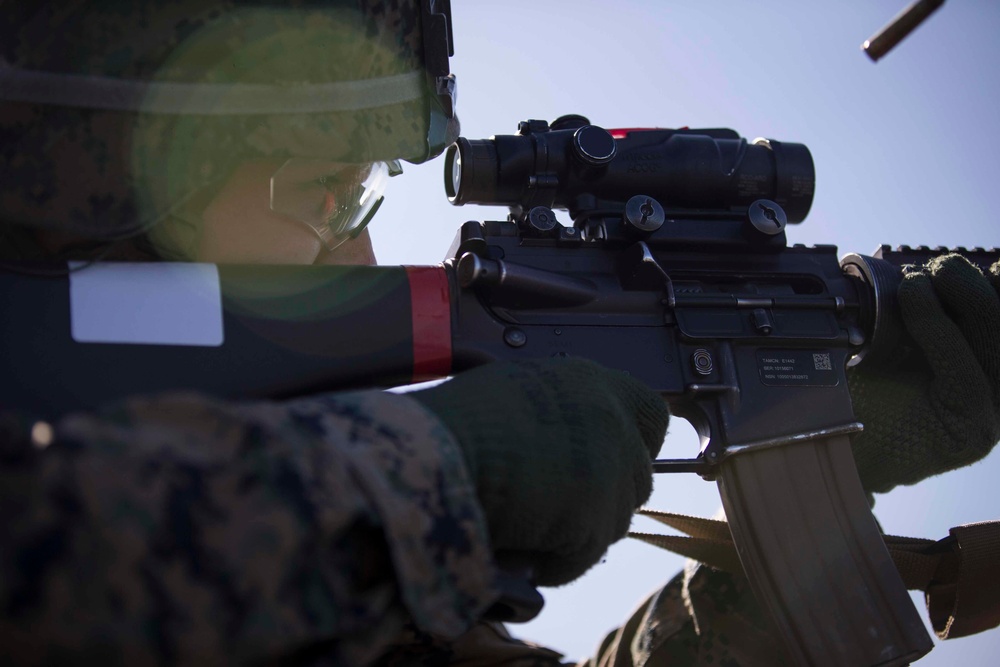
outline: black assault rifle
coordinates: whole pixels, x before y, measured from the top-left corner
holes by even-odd
[[[629,372],[663,395],[674,413],[691,421],[702,437],[702,451],[693,459],[656,461],[657,472],[691,471],[717,481],[742,564],[760,601],[770,611],[796,663],[815,665],[902,665],[917,659],[933,646],[882,542],[858,479],[848,437],[862,428],[853,414],[845,373],[851,363],[879,364],[904,342],[894,301],[902,264],[923,262],[946,249],[884,247],[873,256],[849,255],[839,261],[834,246],[786,246],[785,225],[803,220],[811,206],[815,179],[811,156],[803,144],[743,139],[731,130],[605,130],[576,115],[552,122],[523,121],[517,134],[478,141],[460,139],[446,154],[446,188],[453,203],[507,204],[508,220],[464,223],[444,264],[430,267],[212,266],[220,310],[219,340],[183,343],[85,335],[81,278],[101,265],[46,278],[37,266],[0,268],[0,287],[6,310],[0,341],[4,356],[0,403],[47,418],[133,394],[188,387],[233,398],[284,397],[357,386],[388,386],[448,375],[496,360],[578,355]],[[984,269],[999,252],[958,249]],[[552,208],[568,209],[573,224],[561,225]]]

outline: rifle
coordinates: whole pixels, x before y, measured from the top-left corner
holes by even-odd
[[[811,155],[805,145],[767,140],[747,141],[731,130],[606,130],[577,115],[553,121],[524,121],[517,134],[476,141],[461,139],[446,154],[446,190],[453,203],[507,204],[507,220],[463,224],[444,264],[428,267],[316,267],[94,264],[58,277],[38,277],[39,267],[4,267],[0,284],[10,315],[1,335],[5,374],[19,381],[0,386],[0,402],[46,418],[138,393],[188,387],[231,398],[279,398],[358,386],[392,386],[456,373],[491,361],[578,355],[630,373],[663,395],[674,413],[691,421],[703,439],[696,458],[655,462],[656,472],[694,472],[717,482],[743,567],[761,604],[770,612],[797,664],[902,665],[922,657],[933,646],[884,546],[856,473],[848,436],[862,429],[853,414],[845,375],[849,363],[880,364],[906,339],[893,303],[902,264],[923,262],[947,249],[882,247],[874,256],[850,255],[839,261],[835,246],[787,246],[785,226],[803,220],[811,206],[815,177]],[[94,330],[91,304],[109,301],[108,290],[129,288],[141,274],[176,295],[178,270],[195,298],[210,302],[208,315],[182,305],[166,312],[167,322],[186,317],[181,328],[188,333],[209,321],[216,334],[177,342],[153,325],[146,339],[127,331],[140,315],[129,315],[121,326]],[[980,248],[960,251],[984,268],[1000,255]],[[146,290],[143,316],[164,317]],[[567,209],[573,225],[561,225],[552,208]]]

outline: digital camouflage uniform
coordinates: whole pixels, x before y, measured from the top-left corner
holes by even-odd
[[[108,664],[274,663],[286,664],[552,667],[567,664],[557,652],[513,639],[501,625],[475,622],[497,596],[486,527],[458,447],[437,419],[407,397],[378,391],[317,396],[285,403],[226,403],[191,393],[126,401],[93,414],[75,414],[56,423],[51,444],[43,426],[8,412],[3,417],[0,511],[5,527],[5,547],[0,558],[0,662],[63,664],[102,660]],[[671,661],[648,664],[708,664],[739,646],[740,655],[769,644],[755,609],[745,609],[744,584],[732,590],[729,576],[702,566],[677,576],[601,646],[600,658],[585,665],[641,665],[640,654],[670,655]],[[725,619],[718,630],[710,625],[717,616]]]
[[[383,666],[425,665],[435,667],[458,665],[473,667],[505,666],[510,667],[772,667],[791,664],[768,617],[757,605],[745,578],[689,561],[687,567],[642,603],[621,627],[609,633],[596,649],[594,657],[575,663],[565,661],[561,654],[544,647],[514,639],[500,625],[481,623],[456,641],[443,641],[423,633],[410,632],[399,640],[392,654],[376,664]]]
[[[465,630],[494,599],[493,569],[485,525],[455,444],[435,419],[408,397],[378,392],[318,396],[285,403],[225,403],[192,394],[132,400],[109,407],[99,415],[75,414],[56,423],[53,444],[27,421],[5,415],[0,474],[0,510],[6,531],[0,564],[0,663],[37,664],[94,663],[98,658],[107,664],[210,663],[271,661],[360,666],[380,655],[409,620],[418,631],[452,638]]]
[[[767,615],[757,605],[745,577],[730,574],[689,560],[687,567],[641,604],[624,625],[605,638],[593,659],[579,663],[578,667],[676,667],[711,666],[725,667],[774,666],[791,664]]]

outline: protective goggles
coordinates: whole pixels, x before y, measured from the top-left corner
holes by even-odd
[[[361,164],[340,163],[317,159],[293,158],[284,163],[271,177],[270,192],[270,208],[274,212],[302,222],[314,230],[329,251],[358,236],[374,216],[382,202],[389,179],[403,172],[398,161],[383,161]]]

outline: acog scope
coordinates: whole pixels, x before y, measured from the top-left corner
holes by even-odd
[[[459,139],[446,152],[445,185],[449,200],[456,205],[470,203],[508,206],[519,212],[538,206],[567,209],[575,220],[579,215],[620,213],[630,198],[639,195],[654,197],[670,215],[710,216],[743,210],[756,199],[773,200],[783,208],[790,223],[804,220],[813,202],[815,172],[811,154],[805,145],[758,138],[751,143],[731,129],[643,129],[609,130],[591,124],[583,116],[564,116],[551,123],[534,120],[520,122],[517,135],[501,135],[482,140]]]

